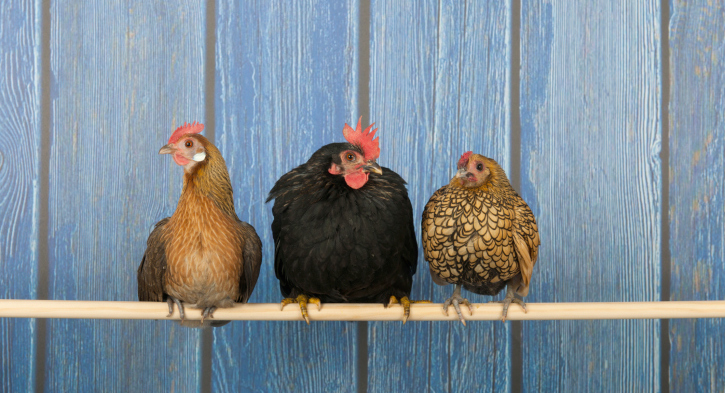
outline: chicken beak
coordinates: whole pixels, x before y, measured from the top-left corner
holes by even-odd
[[[466,179],[468,174],[468,171],[465,169],[467,168],[460,168],[456,173],[455,177],[458,178]]]
[[[362,169],[367,172],[371,172],[380,175],[384,174],[383,173],[382,168],[374,161],[368,161],[367,165],[362,166]]]
[[[164,146],[159,150],[159,154],[173,154],[176,150],[176,149],[173,144],[169,144]]]

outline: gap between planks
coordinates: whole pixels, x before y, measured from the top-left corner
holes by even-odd
[[[666,302],[596,302],[568,303],[527,303],[528,312],[524,313],[520,306],[512,304],[509,309],[507,320],[573,320],[719,318],[725,317],[725,301],[670,301]],[[179,314],[175,306],[173,316],[167,318],[168,308],[166,302],[90,301],[56,300],[0,300],[0,317],[23,318],[115,319],[179,320]],[[403,309],[399,304],[386,308],[381,304],[343,304],[327,303],[318,311],[316,305],[308,305],[310,321],[402,321]],[[260,320],[303,321],[297,304],[289,304],[281,311],[279,302],[238,304],[231,308],[219,308],[214,313],[214,320]],[[457,321],[457,316],[452,306],[447,317],[442,310],[442,304],[411,304],[409,321]],[[501,320],[502,305],[493,303],[473,303],[474,312],[471,316],[466,307],[461,307],[465,320]],[[186,307],[186,320],[198,320],[202,316],[198,310]]]

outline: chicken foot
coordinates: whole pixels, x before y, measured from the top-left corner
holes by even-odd
[[[169,315],[168,313],[167,318],[172,316],[173,312],[173,308],[174,304],[176,304],[179,310],[180,317],[180,321],[183,322],[185,318],[184,308],[180,300],[177,299],[169,295],[168,297],[167,295],[167,302],[169,310]]]
[[[317,304],[318,308],[318,312],[321,308],[321,302],[319,298],[313,297],[309,297],[303,294],[299,294],[296,298],[284,298],[281,303],[281,310],[288,304],[294,303],[298,303],[300,308],[301,313],[304,319],[309,326],[310,322],[307,307],[308,303]]]
[[[465,298],[461,297],[461,285],[456,283],[455,288],[453,295],[444,302],[443,307],[445,315],[448,315],[448,308],[453,305],[458,315],[460,321],[466,326],[466,322],[462,315],[459,304],[462,304],[468,306],[470,314],[473,314],[473,307],[471,303]]]
[[[213,312],[218,308],[215,306],[212,306],[204,308],[201,317],[201,323],[203,324],[205,318],[213,318]]]
[[[505,298],[502,300],[488,302],[491,303],[503,303],[503,312],[501,320],[503,322],[507,321],[506,320],[508,309],[511,303],[515,303],[520,305],[523,309],[526,314],[527,311],[526,306],[524,301],[516,297],[515,292],[513,285],[507,285],[507,292]]]
[[[411,300],[406,296],[401,297],[399,300],[394,295],[390,297],[389,303],[385,305],[385,309],[386,308],[394,304],[400,304],[404,308],[403,324],[407,323],[410,313],[410,305],[417,303],[432,303],[427,300],[419,300],[415,301]]]

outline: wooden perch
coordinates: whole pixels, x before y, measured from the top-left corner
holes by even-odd
[[[666,319],[689,318],[725,318],[725,301],[673,301],[669,302],[621,302],[599,303],[527,303],[527,314],[518,305],[512,304],[508,313],[508,320],[577,320],[600,319]],[[138,319],[179,320],[179,315],[176,307],[173,315],[167,319],[168,309],[166,303],[151,302],[40,300],[0,300],[0,317],[32,318]],[[385,309],[381,304],[329,304],[324,304],[319,312],[314,304],[309,306],[310,321],[401,321],[403,310],[398,304]],[[237,304],[234,308],[219,308],[214,314],[215,320],[264,320],[303,321],[297,304],[290,304],[281,311],[279,303]],[[457,315],[451,306],[448,317],[443,313],[441,304],[412,304],[409,321],[457,321]],[[478,304],[474,305],[474,312],[471,316],[465,307],[461,307],[466,320],[501,320],[502,304]],[[186,307],[186,320],[200,320],[200,311]]]

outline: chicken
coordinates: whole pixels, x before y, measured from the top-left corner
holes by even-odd
[[[507,285],[507,292],[503,302],[502,322],[506,319],[509,306],[512,302],[519,304],[526,310],[524,301],[514,295],[524,296],[528,294],[532,271],[537,258],[540,241],[535,218],[529,207],[511,186],[503,170],[495,160],[470,152],[465,152],[457,163],[458,171],[449,184],[436,191],[425,206],[422,221],[422,238],[425,259],[429,262],[429,269],[434,282],[440,285],[455,284],[454,294],[444,303],[444,311],[447,315],[449,305],[453,305],[461,322],[466,325],[458,304],[468,305],[470,313],[474,311],[468,300],[461,297],[461,287],[478,294],[495,296]]]
[[[404,307],[403,323],[407,320],[411,303],[409,299],[418,253],[411,206],[404,180],[392,170],[379,166],[376,161],[380,154],[379,142],[371,125],[363,132],[359,121],[356,130],[345,124],[343,134],[348,143],[334,143],[321,147],[303,164],[283,175],[270,191],[267,202],[274,199],[272,231],[275,244],[275,270],[283,297],[282,306],[297,302],[303,317],[309,325],[307,302],[321,306],[321,302],[334,302],[400,304]]]
[[[231,184],[225,162],[218,149],[201,134],[203,124],[193,123],[178,128],[171,136],[168,144],[160,149],[159,154],[171,154],[174,161],[184,168],[183,190],[176,210],[173,215],[158,222],[148,238],[147,247],[138,270],[138,296],[140,301],[168,301],[170,317],[173,312],[174,303],[178,306],[182,326],[196,327],[225,325],[229,321],[214,321],[204,325],[204,318],[213,318],[213,312],[219,307],[232,307],[235,302],[246,303],[254,288],[259,274],[262,257],[260,239],[252,226],[239,220],[235,212]],[[191,322],[184,323],[185,314],[182,300],[189,307],[202,309],[201,323]]]

